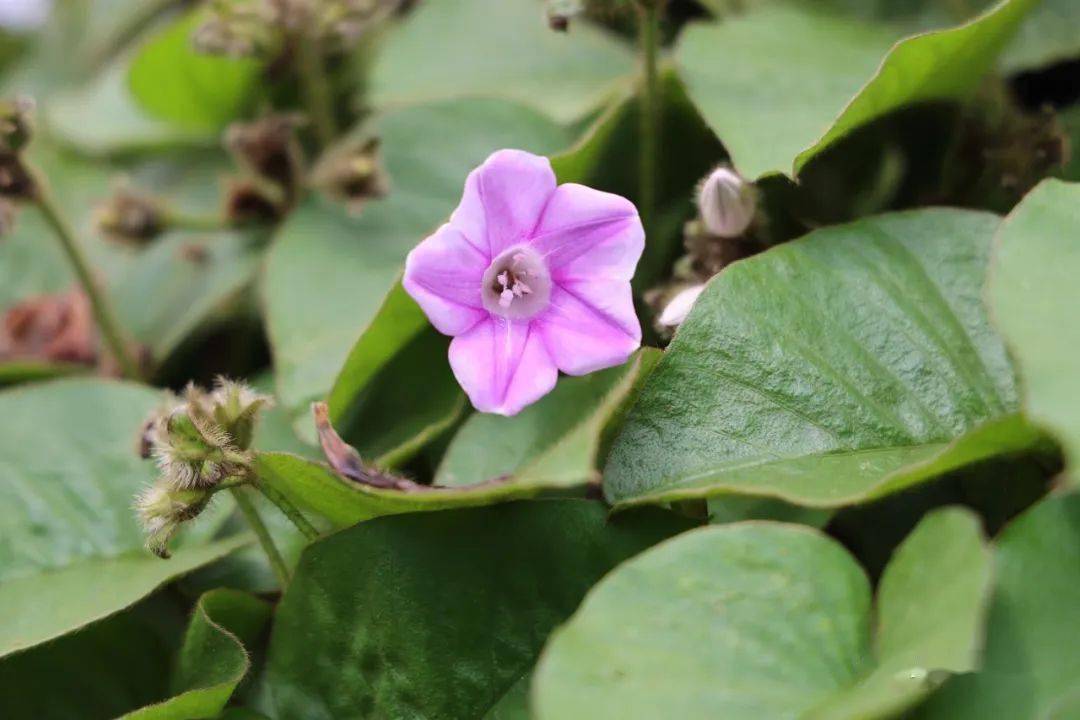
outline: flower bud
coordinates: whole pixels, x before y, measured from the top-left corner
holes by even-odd
[[[546,5],[546,13],[549,26],[552,30],[559,32],[568,32],[570,20],[575,16],[579,15],[584,9],[582,0],[547,0]]]
[[[162,480],[170,486],[179,489],[210,488],[229,475],[242,471],[241,455],[224,430],[205,417],[203,410],[189,403],[183,403],[158,419],[152,434],[152,454],[160,469]]]
[[[128,188],[121,186],[107,202],[98,208],[95,218],[98,229],[109,239],[122,244],[137,246],[145,245],[163,232],[165,225],[165,212],[161,203],[155,199],[135,192]]]
[[[288,211],[288,204],[280,188],[259,178],[231,178],[226,189],[223,215],[229,223],[237,225],[274,223],[284,217]]]
[[[24,164],[22,158],[18,153],[0,149],[0,199],[16,202],[34,199],[38,191],[38,186],[33,176]]]
[[[686,288],[677,293],[665,306],[657,321],[660,325],[670,328],[678,327],[685,320],[696,301],[705,288],[706,284],[698,284]]]
[[[18,97],[14,99],[0,100],[0,150],[9,153],[18,153],[28,144],[31,138],[31,117],[34,107],[34,103],[32,99],[25,97]]]
[[[250,447],[256,422],[261,412],[273,406],[273,400],[269,396],[258,393],[245,384],[222,377],[218,377],[215,383],[215,390],[210,394],[209,400],[214,421],[229,435],[234,445],[241,450],[246,450]]]
[[[269,115],[249,123],[232,123],[225,133],[225,146],[243,173],[272,184],[281,190],[284,199],[289,205],[297,197],[303,180],[303,154],[295,132],[302,120],[297,115]]]
[[[729,167],[719,165],[701,183],[698,190],[697,200],[702,221],[707,231],[716,236],[727,238],[736,237],[745,233],[755,217],[757,200],[755,188]]]
[[[138,495],[135,502],[135,511],[141,525],[147,536],[146,545],[149,550],[162,559],[170,557],[168,546],[170,540],[182,523],[192,520],[200,514],[209,503],[212,493],[202,489],[179,489],[163,483],[158,483],[147,488]]]
[[[359,210],[368,200],[384,197],[389,190],[388,178],[382,166],[379,151],[380,141],[376,138],[368,138],[361,141],[348,141],[326,153],[312,170],[312,184],[332,197],[348,203],[354,210]]]

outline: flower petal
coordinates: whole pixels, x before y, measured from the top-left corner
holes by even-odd
[[[484,253],[489,260],[510,246],[523,240],[533,231],[547,202],[556,188],[556,178],[547,158],[518,150],[501,150],[494,153],[468,176],[461,202],[449,221],[462,232],[473,246]]]
[[[477,410],[511,416],[551,391],[557,380],[557,370],[548,353],[543,340],[533,324],[526,322],[514,322],[492,317],[476,325],[468,332],[455,338],[450,344],[449,355],[450,364],[456,377]]]
[[[545,256],[554,278],[584,278],[600,277],[628,280],[632,277],[644,247],[644,231],[635,206],[626,198],[569,182],[558,187],[548,203],[533,235],[532,245]]]
[[[623,363],[640,346],[641,336],[640,325],[634,312],[630,287],[627,281],[595,281],[586,284],[554,285],[548,310],[533,322],[539,327],[549,354],[559,369],[570,375],[581,375]]]
[[[488,261],[469,243],[461,232],[449,224],[445,224],[411,251],[407,257],[403,281],[404,288],[424,311],[436,329],[447,335],[457,335],[467,330],[488,315],[482,304],[481,292],[482,278]]]

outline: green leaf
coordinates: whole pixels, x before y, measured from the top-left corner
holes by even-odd
[[[1080,463],[1080,408],[1076,400],[1080,395],[1080,379],[1075,360],[1076,350],[1080,345],[1080,323],[1074,310],[1080,303],[1080,288],[1075,281],[1080,269],[1080,185],[1047,179],[1028,194],[1003,223],[997,237],[997,246],[989,291],[995,322],[1008,341],[1023,381],[1025,410],[1032,419],[1053,431],[1063,445],[1069,460],[1074,466]]]
[[[465,410],[467,401],[447,363],[441,360],[447,356],[449,340],[430,327],[426,327],[406,344],[370,382],[367,388],[347,405],[337,425],[339,433],[366,458],[371,458],[379,467],[396,467],[407,461],[426,445],[452,427]],[[309,416],[302,416],[302,428],[314,430],[314,424]]]
[[[132,93],[141,106],[151,114],[178,126],[196,131],[217,131],[244,115],[257,100],[262,84],[260,63],[252,59],[201,54],[195,50],[191,36],[206,16],[196,9],[172,23],[150,39],[140,48],[131,62],[129,80]]]
[[[265,280],[266,317],[274,354],[279,396],[286,406],[307,414],[307,404],[328,392],[354,344],[366,331],[375,332],[372,325],[389,291],[395,286],[407,252],[449,216],[460,197],[467,173],[498,148],[517,147],[540,153],[551,152],[568,142],[567,132],[536,113],[516,105],[491,100],[450,102],[389,113],[375,121],[382,138],[382,157],[392,185],[387,199],[370,202],[359,216],[350,215],[345,208],[316,197],[297,209],[280,229],[268,259]],[[412,336],[411,332],[390,333],[364,345],[363,353],[373,346],[378,357],[358,375],[363,383]],[[362,385],[354,380],[347,388],[338,392],[335,408],[340,414]],[[454,138],[441,149],[436,162],[429,145],[433,137]],[[349,364],[367,362],[354,355]],[[433,363],[445,363],[445,358],[431,358]]]
[[[111,64],[89,83],[66,90],[51,97],[44,106],[43,115],[48,128],[57,140],[85,154],[96,156],[145,152],[179,147],[212,146],[217,142],[216,134],[206,129],[179,126],[148,116],[132,97],[127,81],[127,65],[119,59]]]
[[[537,667],[533,687],[533,714],[539,720],[678,717],[683,718],[886,718],[918,702],[929,691],[931,671],[966,671],[976,660],[983,599],[989,589],[990,559],[981,537],[978,518],[965,510],[949,509],[928,515],[901,547],[882,579],[876,617],[873,621],[869,583],[856,562],[839,544],[814,530],[798,526],[758,522],[709,527],[686,533],[623,564],[592,589],[573,618],[551,638]]]
[[[122,612],[63,637],[0,659],[0,716],[7,720],[44,720],[77,718],[81,720],[111,720],[129,711],[168,696],[171,663],[181,644],[186,610],[169,594],[159,593]],[[17,615],[8,617],[5,623],[19,620]]]
[[[219,589],[202,596],[196,606],[177,660],[172,685],[172,697],[123,716],[125,720],[186,720],[190,718],[212,717],[223,710],[237,686],[247,673],[251,665],[246,648],[253,645],[270,617],[270,605],[256,598],[238,591]]]
[[[244,291],[253,281],[261,256],[250,233],[228,232],[205,233],[175,232],[159,239],[139,254],[113,290],[113,300],[124,328],[137,340],[149,348],[154,359],[163,360],[187,338]],[[191,249],[199,250],[197,255],[188,254]]]
[[[563,377],[552,392],[514,417],[477,413],[469,418],[452,440],[435,477],[435,484],[450,486],[466,486],[502,477],[516,476],[514,482],[536,482],[551,487],[569,486],[598,481],[602,435],[658,361],[660,352],[646,348],[624,365],[581,377]]]
[[[576,22],[568,33],[551,32],[537,4],[518,0],[430,0],[417,7],[387,39],[376,60],[371,81],[372,101],[378,108],[452,98],[475,97],[500,97],[524,103],[564,123],[580,118],[629,81],[634,59],[628,46],[586,22]]]
[[[1013,720],[1035,720],[1076,717],[1062,713],[1076,701],[1076,667],[1080,660],[1077,644],[1073,640],[1080,629],[1080,495],[1070,494],[1048,498],[1019,517],[999,536],[995,554],[996,586],[988,618],[982,671],[954,678],[929,700],[917,717],[923,720],[969,720],[998,717]]]
[[[992,10],[963,26],[911,37],[894,45],[896,31],[876,24],[861,24],[849,18],[784,4],[766,5],[718,25],[700,25],[687,28],[675,52],[692,100],[729,151],[736,167],[749,178],[775,173],[797,174],[811,159],[851,131],[900,108],[924,102],[967,98],[974,90],[1036,0],[1006,0]]]
[[[821,230],[729,267],[711,281],[645,386],[616,441],[605,472],[605,492],[610,501],[622,504],[711,496],[727,492],[775,497],[797,504],[832,508],[883,495],[987,458],[1026,451],[1042,444],[1041,434],[1011,415],[1017,410],[1015,379],[1003,345],[990,326],[980,298],[991,238],[1000,221],[993,215],[957,210],[932,209],[879,216]]]
[[[549,490],[562,490],[589,482],[595,476],[608,432],[643,378],[655,364],[655,351],[645,350],[622,367],[580,380],[562,382],[569,391],[559,389],[514,419],[498,423],[530,449],[520,455],[511,446],[497,452],[500,462],[489,466],[468,464],[468,452],[492,453],[490,421],[482,419],[470,421],[462,439],[454,441],[453,457],[439,475],[450,487],[409,490],[380,489],[342,478],[325,465],[285,453],[258,453],[257,461],[260,478],[303,508],[322,515],[336,527],[346,527],[378,516],[494,504],[537,496]],[[597,401],[581,405],[569,402],[577,392],[587,388],[590,393],[599,393],[606,386],[606,394],[596,395]],[[563,433],[551,433],[542,420],[553,423],[572,422],[576,416],[577,425],[562,427]],[[501,476],[514,470],[512,478]],[[477,449],[483,439],[488,443]],[[499,474],[481,476],[489,471]]]
[[[65,634],[129,606],[165,582],[226,555],[249,541],[246,536],[208,542],[197,533],[187,532],[171,560],[160,560],[143,549],[144,538],[131,509],[133,495],[154,478],[154,464],[138,458],[134,440],[145,417],[162,401],[159,392],[131,384],[77,378],[0,392],[0,503],[6,510],[0,522],[0,615],[10,620],[0,624],[0,656]]]
[[[308,548],[278,609],[268,660],[268,680],[278,717],[373,717],[482,718],[532,666],[549,631],[571,613],[587,589],[616,563],[687,526],[683,520],[659,511],[608,520],[601,504],[577,500],[509,504],[490,508],[383,518],[336,533]]]
[[[1080,7],[1072,0],[1041,0],[1028,16],[1002,54],[1002,65],[1010,72],[1038,69],[1051,64],[1072,59],[1080,53]],[[968,20],[975,14],[993,6],[998,0],[975,0],[971,2],[943,3],[936,0],[884,0],[869,3],[864,0],[804,0],[808,3],[858,15],[866,19],[887,21],[909,32],[923,32]]]

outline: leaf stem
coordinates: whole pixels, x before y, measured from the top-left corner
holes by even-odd
[[[137,364],[129,352],[124,339],[124,334],[103,288],[95,280],[90,265],[76,239],[55,204],[43,182],[37,180],[33,200],[60,243],[81,287],[88,297],[94,317],[105,343],[117,361],[124,376],[130,379],[139,379],[140,373]]]
[[[242,487],[232,487],[231,492],[246,521],[255,534],[277,578],[283,589],[287,586],[290,578],[290,573],[283,557],[274,542],[251,499]]]
[[[319,531],[312,525],[286,496],[274,488],[268,486],[264,483],[258,482],[255,486],[270,502],[274,503],[309,541],[317,540],[320,536]]]
[[[660,21],[664,0],[638,0],[636,5],[638,18],[638,32],[642,67],[641,100],[639,111],[639,180],[640,210],[644,224],[648,227],[655,211],[658,192],[658,162],[660,138],[660,94],[658,70],[658,62],[660,39]]]
[[[317,138],[321,146],[325,147],[331,143],[336,135],[336,126],[331,89],[326,75],[323,55],[318,39],[307,32],[301,32],[298,38],[297,47],[298,69],[302,92],[309,116]]]

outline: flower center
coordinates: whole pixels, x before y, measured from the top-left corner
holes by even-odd
[[[515,246],[505,251],[494,259],[483,275],[482,290],[483,303],[488,312],[512,319],[524,319],[534,316],[546,308],[550,297],[551,285],[550,275],[542,257],[533,249],[527,246]]]

